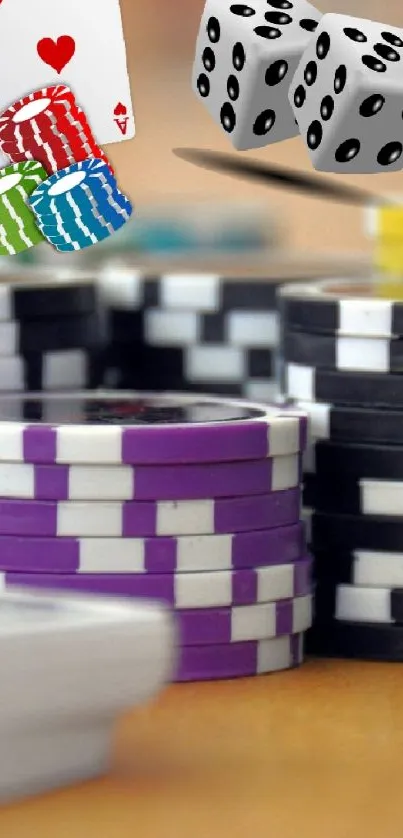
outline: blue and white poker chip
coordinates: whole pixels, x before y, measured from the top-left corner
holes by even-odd
[[[91,158],[68,167],[54,174],[31,194],[30,204],[36,216],[38,227],[42,233],[53,246],[62,251],[78,250],[99,242],[111,235],[123,226],[131,215],[133,210],[131,203],[119,189],[112,173],[104,161]]]
[[[36,214],[38,226],[51,230],[56,227],[59,232],[68,231],[77,224],[78,227],[85,226],[95,230],[95,227],[97,223],[104,228],[109,225],[112,229],[118,229],[130,216],[132,212],[132,206],[129,200],[121,193],[118,191],[113,194],[112,199],[107,205],[96,204],[88,206],[85,196],[80,202],[80,209],[75,210],[70,204],[65,206],[59,211],[44,216]]]
[[[113,220],[113,223],[107,222],[105,218],[96,219],[92,219],[90,226],[79,217],[69,223],[64,222],[63,226],[59,224],[53,226],[47,225],[43,225],[39,222],[37,222],[39,230],[49,243],[57,249],[62,251],[79,250],[102,241],[110,236],[124,225],[132,209],[129,203],[129,210],[126,216],[121,215]]]
[[[42,188],[35,190],[30,197],[30,202],[33,209],[39,214],[51,213],[53,202],[57,205],[61,196],[68,194],[78,198],[86,186],[94,194],[99,194],[102,187],[106,187],[106,194],[117,188],[116,180],[105,162],[95,158],[89,158],[72,165],[53,174],[42,184]]]
[[[88,228],[87,231],[73,230],[69,233],[58,234],[56,230],[46,232],[44,228],[39,226],[41,232],[50,245],[58,249],[63,246],[67,246],[68,250],[79,250],[97,243],[112,235],[114,231],[108,224],[108,228],[103,228],[102,232],[97,231],[97,233],[91,232]]]
[[[37,222],[38,227],[46,238],[62,239],[68,243],[70,239],[74,240],[79,236],[94,236],[99,240],[106,236],[111,235],[122,226],[130,215],[131,209],[129,201],[125,215],[114,213],[90,217],[86,216],[67,217],[58,215],[54,217],[53,222],[48,222],[44,223],[38,219]]]
[[[42,214],[40,215],[36,213],[35,216],[41,225],[51,227],[56,225],[71,224],[78,218],[84,219],[88,214],[88,207],[86,206],[84,210],[79,210],[78,205],[74,207],[66,203],[62,212],[55,210],[51,213]],[[103,218],[102,213],[97,204],[95,204],[93,209],[90,209],[90,219],[92,216],[96,219]]]

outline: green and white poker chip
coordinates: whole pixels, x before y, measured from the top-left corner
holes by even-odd
[[[11,164],[0,170],[0,255],[9,256],[22,252],[44,241],[44,237],[38,227],[34,213],[27,203],[27,199],[40,183],[46,180],[48,176],[42,165],[35,161],[25,161],[18,163]]]

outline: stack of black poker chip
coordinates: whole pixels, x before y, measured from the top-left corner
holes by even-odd
[[[96,274],[80,271],[68,270],[32,269],[20,266],[14,270],[0,271],[0,398],[2,393],[47,392],[67,390],[93,389],[101,384],[101,361],[106,338],[105,324],[99,300]]]
[[[104,363],[104,385],[122,390],[133,389],[186,391],[244,398],[267,403],[277,394],[276,360],[279,336],[279,319],[277,309],[276,292],[279,282],[268,277],[216,275],[207,271],[196,273],[196,269],[156,273],[117,263],[105,264],[99,276],[100,295],[107,311],[109,340]]]
[[[253,401],[269,403],[278,395],[278,352],[280,333],[277,290],[282,283],[306,281],[303,276],[327,276],[333,273],[335,261],[326,259],[296,260],[289,257],[279,257],[242,269],[242,264],[224,269],[221,262],[211,267],[200,267],[197,261],[187,263],[157,262],[144,268],[133,258],[123,256],[104,260],[98,267],[100,299],[106,311],[108,339],[104,359],[102,385],[107,388],[204,393],[230,397],[241,397]],[[354,275],[363,273],[362,265],[349,263]]]
[[[377,296],[373,283],[354,280],[329,280],[310,284],[284,286],[279,292],[281,319],[281,367],[282,387],[287,398],[307,412],[310,420],[310,443],[304,463],[303,502],[311,551],[315,558],[316,617],[309,641],[310,652],[331,656],[403,661],[403,302],[383,299]]]

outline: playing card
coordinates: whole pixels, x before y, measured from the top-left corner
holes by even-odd
[[[0,0],[0,111],[34,90],[50,85],[63,83],[70,87],[87,116],[97,142],[102,145],[130,139],[135,135],[134,118],[126,60],[126,52],[121,19],[119,0],[27,0]]]

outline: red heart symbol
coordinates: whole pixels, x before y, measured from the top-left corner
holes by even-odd
[[[127,109],[120,101],[116,107],[115,106],[114,113],[117,116],[127,115]]]
[[[70,61],[75,53],[75,40],[71,37],[67,35],[62,35],[55,41],[50,38],[44,38],[39,41],[37,45],[37,51],[39,56],[43,62],[51,67],[59,74]]]

